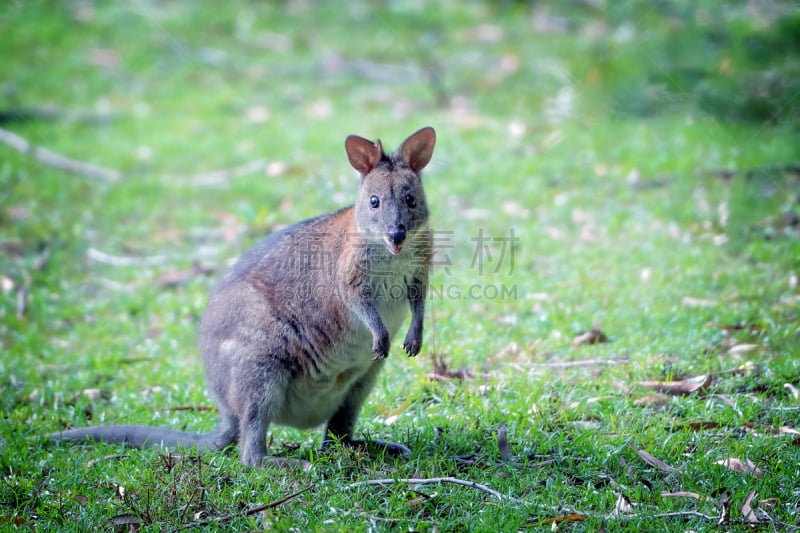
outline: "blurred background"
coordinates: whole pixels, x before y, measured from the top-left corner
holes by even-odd
[[[65,427],[112,421],[210,429],[215,416],[167,409],[210,405],[196,346],[196,328],[211,285],[245,249],[279,227],[351,204],[359,183],[342,147],[348,133],[381,140],[389,150],[422,126],[434,126],[439,141],[424,180],[438,242],[422,354],[413,361],[401,356],[397,346],[366,408],[361,427],[401,440],[410,434],[453,455],[479,450],[501,421],[528,452],[549,453],[574,437],[569,454],[596,458],[586,479],[615,462],[633,430],[678,465],[695,436],[663,433],[681,419],[717,420],[721,409],[695,396],[662,403],[635,403],[642,394],[619,383],[713,375],[715,392],[752,395],[728,422],[797,426],[762,406],[791,400],[784,385],[800,375],[800,6],[791,0],[533,1],[146,1],[117,2],[8,0],[0,2],[0,401],[6,423],[0,429],[2,471],[46,478],[42,466],[55,456],[68,472],[84,472],[81,455],[29,447],[27,439]],[[723,445],[783,466],[788,502],[795,460],[780,461],[771,440],[746,440],[732,430]],[[277,436],[313,449],[316,434],[276,428]],[[46,492],[12,475],[17,499]],[[582,499],[596,490],[580,483],[572,487]],[[595,423],[588,439],[574,421]],[[104,487],[103,470],[93,470],[93,486]],[[568,373],[552,369],[563,361],[576,363]]]

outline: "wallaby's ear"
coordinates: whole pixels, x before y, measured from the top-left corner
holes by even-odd
[[[368,174],[381,160],[383,153],[382,146],[380,140],[374,142],[356,135],[351,135],[346,138],[345,147],[349,160],[352,166],[363,175]]]
[[[398,153],[403,161],[415,172],[421,171],[429,162],[432,156],[436,138],[434,129],[430,127],[425,127],[414,133],[406,139],[398,150]]]

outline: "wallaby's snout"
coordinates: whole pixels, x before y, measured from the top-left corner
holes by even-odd
[[[406,238],[406,229],[404,224],[399,223],[396,228],[390,231],[388,235],[388,239],[390,244],[390,250],[395,254],[400,252],[403,244]]]

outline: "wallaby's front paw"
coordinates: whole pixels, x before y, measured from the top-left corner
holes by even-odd
[[[422,343],[422,329],[419,325],[412,322],[412,325],[408,331],[403,344],[404,349],[410,357],[416,356],[420,351]]]
[[[388,356],[390,345],[390,341],[388,333],[384,331],[382,335],[373,337],[373,343],[372,350],[375,355],[373,360],[377,360],[384,359]]]
[[[418,337],[407,336],[404,342],[403,347],[407,354],[411,357],[416,356],[420,351],[421,347],[421,343]]]

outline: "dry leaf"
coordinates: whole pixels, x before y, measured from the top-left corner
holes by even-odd
[[[763,471],[756,467],[754,463],[748,459],[746,462],[736,458],[730,458],[716,461],[716,463],[736,472],[753,475],[752,476],[758,478],[763,477]]]
[[[793,399],[797,400],[800,399],[800,392],[794,385],[787,383],[783,385],[790,393],[792,395]]]
[[[409,507],[415,507],[420,505],[437,497],[438,493],[435,492],[429,495],[415,490],[414,492],[420,496],[409,500],[404,504]]]
[[[772,497],[774,498],[770,498],[759,500],[759,505],[764,511],[772,510],[778,502],[778,498]]]
[[[641,450],[634,449],[638,456],[650,466],[654,466],[658,468],[663,471],[670,472],[678,471],[681,469],[673,467],[648,453],[648,452]]]
[[[703,392],[711,383],[713,379],[711,375],[702,375],[685,380],[669,381],[646,381],[638,382],[638,385],[663,393],[671,395],[687,395],[696,392]]]
[[[634,513],[633,505],[629,499],[626,495],[620,493],[615,504],[614,512],[613,510],[612,515],[614,516],[629,515]]]
[[[586,520],[586,516],[581,514],[573,513],[565,515],[561,515],[549,518],[543,521],[543,524],[559,524],[561,523],[566,524],[572,522],[581,522]]]
[[[433,355],[433,371],[428,374],[428,378],[435,381],[440,381],[452,379],[461,380],[472,380],[474,376],[469,369],[463,368],[452,371],[444,353],[440,352]]]
[[[451,379],[468,381],[473,379],[474,376],[470,370],[465,368],[454,370],[450,371],[450,370],[443,374],[435,372],[429,373],[427,377],[434,381],[442,381]]]
[[[666,404],[668,400],[668,396],[664,395],[649,395],[637,399],[633,401],[633,406],[650,406],[654,408],[662,407]]]
[[[756,495],[756,491],[751,491],[742,506],[741,511],[742,515],[747,522],[753,524],[758,523],[759,521],[752,509],[750,504],[752,500]]]
[[[20,528],[26,524],[26,519],[19,517],[14,517],[10,515],[4,515],[0,517],[0,524],[13,524],[14,528],[16,529]],[[32,531],[36,531],[33,524],[27,524],[29,529]]]
[[[708,397],[712,397],[722,401],[741,416],[741,412],[738,408],[734,399],[727,395],[723,394],[713,394]]]
[[[507,462],[514,462],[514,458],[511,452],[507,437],[507,427],[505,422],[500,424],[497,433],[497,438],[498,448],[503,458]]]
[[[762,347],[758,344],[737,344],[728,349],[728,353],[733,354],[737,354],[749,352],[758,349]]]
[[[697,493],[684,491],[679,491],[677,492],[671,492],[673,493],[665,492],[661,492],[661,497],[665,498],[672,497],[678,498],[679,497],[685,497],[692,498],[696,500],[700,500],[701,496]]]
[[[592,344],[605,343],[609,342],[608,337],[601,331],[596,327],[594,327],[589,331],[575,337],[572,342],[574,346],[579,346],[585,344]]]
[[[82,391],[82,395],[86,397],[91,400],[95,400],[102,397],[103,393],[101,389],[93,388],[87,388]]]

